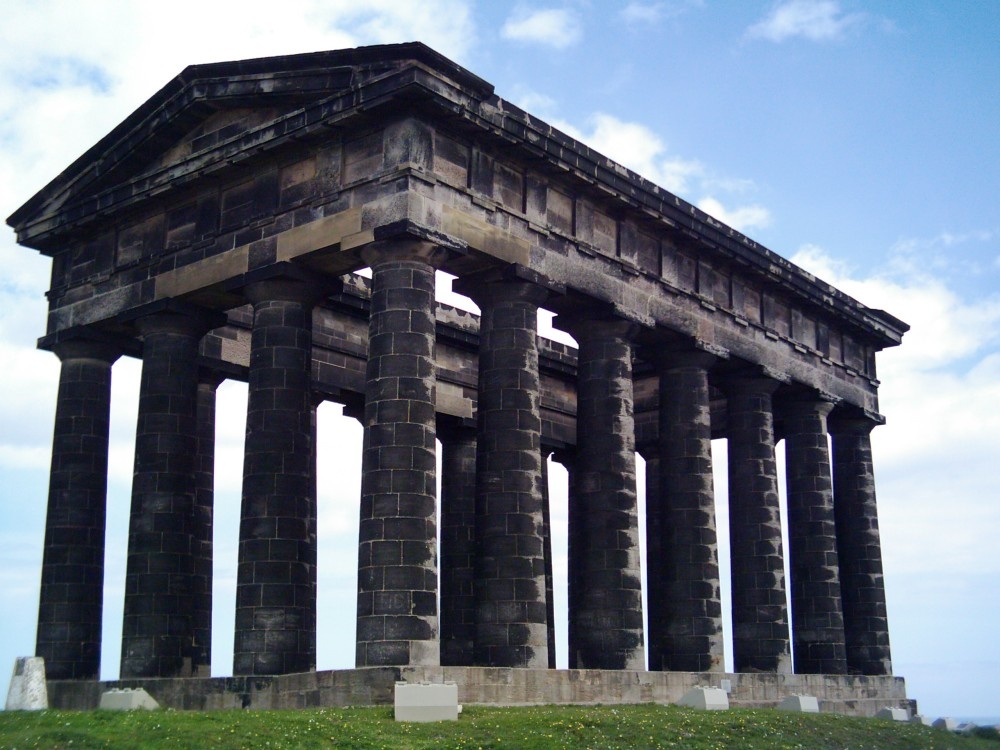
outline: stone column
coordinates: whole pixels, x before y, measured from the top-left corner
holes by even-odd
[[[648,576],[650,670],[708,672],[724,669],[724,651],[711,445],[711,416],[708,370],[716,358],[707,352],[693,351],[659,352],[659,429],[658,460],[655,470],[659,475],[659,491],[647,499],[647,518],[655,519],[649,528],[659,530],[648,539],[648,554],[651,560]]]
[[[871,446],[870,432],[877,422],[863,417],[842,416],[830,421],[833,443],[834,506],[845,633],[847,666],[850,674],[889,675],[892,671]]]
[[[277,276],[248,282],[243,292],[253,305],[253,313],[237,581],[233,674],[238,675],[276,675],[315,670],[316,626],[315,584],[314,399],[311,388],[313,307],[326,290],[321,285],[294,278]]]
[[[734,665],[736,672],[759,671],[791,673],[791,665],[784,575],[779,501],[774,450],[772,394],[779,383],[766,378],[746,377],[728,383],[729,503],[732,569],[732,602]]]
[[[142,317],[136,323],[143,340],[143,363],[140,387],[124,606],[121,669],[121,678],[191,676],[195,649],[195,616],[194,612],[196,529],[196,458],[198,450],[197,404],[198,378],[198,347],[201,338],[214,323],[201,315],[164,311]]]
[[[578,668],[643,670],[644,664],[639,535],[635,474],[635,440],[633,410],[632,354],[631,340],[637,330],[635,324],[619,320],[584,319],[567,326],[561,315],[557,320],[570,330],[579,343],[577,392],[577,446],[573,496],[570,502],[575,506],[573,521],[582,525],[576,532],[568,566],[579,571],[581,583],[570,595],[569,616],[573,623],[574,640],[569,644]]]
[[[829,452],[825,420],[834,404],[821,398],[803,398],[783,404],[782,411],[785,442],[794,672],[808,674],[846,674],[844,634]]]
[[[426,241],[399,240],[376,243],[363,254],[372,269],[372,290],[365,395],[363,467],[360,529],[358,610],[356,666],[437,665],[440,661],[438,634],[436,551],[435,304],[435,269],[445,252]]]
[[[62,362],[56,407],[35,654],[44,658],[47,679],[98,679],[100,666],[104,573],[106,501],[111,383],[111,368],[120,353],[108,345],[80,339],[56,344],[53,349]]]
[[[195,498],[192,528],[192,547],[193,563],[192,596],[193,630],[192,675],[206,677],[211,675],[212,606],[213,596],[213,531],[216,391],[223,377],[204,372],[197,388],[196,424],[197,444],[195,459]]]
[[[441,666],[471,666],[473,662],[473,647],[475,639],[475,613],[474,578],[476,550],[475,543],[475,475],[476,453],[475,428],[447,423],[439,417],[437,434],[442,446],[441,505]]]
[[[479,551],[476,580],[476,664],[487,666],[548,668],[541,456],[537,319],[538,306],[548,297],[545,289],[532,281],[511,278],[482,283],[467,291],[481,308],[479,374],[476,507],[476,532]]]

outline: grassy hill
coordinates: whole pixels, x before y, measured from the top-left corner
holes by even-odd
[[[560,748],[688,748],[699,750],[738,748],[825,750],[903,749],[908,750],[1000,750],[1000,736],[964,737],[916,725],[832,715],[806,715],[768,710],[733,709],[721,712],[704,712],[672,706],[643,705],[635,706],[554,706],[507,708],[469,706],[457,722],[418,724],[394,722],[389,707],[304,710],[300,711],[150,712],[0,712],[0,748],[18,749],[37,748],[126,748],[138,750],[168,748],[208,748],[215,750],[242,748],[389,748],[393,750],[416,748],[518,748],[522,750]]]

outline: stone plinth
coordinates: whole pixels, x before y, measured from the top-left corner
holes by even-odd
[[[441,684],[396,682],[394,693],[394,717],[396,721],[420,722],[451,721],[457,720],[460,709],[458,702],[458,689],[454,682]]]
[[[5,710],[9,711],[26,710],[44,710],[49,708],[46,681],[46,671],[44,658],[38,657],[17,657],[15,663],[6,699]]]
[[[805,694],[816,696],[823,711],[870,717],[886,706],[909,707],[903,678],[884,676],[850,676],[653,672],[626,670],[561,670],[483,667],[424,667],[414,666],[325,671],[281,676],[138,680],[101,683],[94,681],[51,681],[48,686],[52,708],[87,710],[97,707],[101,693],[111,688],[144,687],[165,708],[200,710],[252,708],[267,709],[365,705],[392,705],[396,681],[437,683],[454,682],[458,687],[458,700],[462,705],[485,704],[493,705],[602,704],[675,703],[692,688],[731,682],[730,707],[774,708],[787,696]]]

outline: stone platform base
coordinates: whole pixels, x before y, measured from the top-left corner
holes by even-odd
[[[775,707],[788,695],[809,695],[817,697],[821,711],[869,717],[884,707],[904,707],[915,713],[915,702],[907,700],[904,681],[901,677],[696,673],[594,670],[553,670],[476,667],[374,667],[266,677],[132,679],[108,682],[86,681],[48,681],[49,702],[52,708],[85,710],[98,708],[102,692],[116,688],[144,688],[162,707],[187,710],[266,709],[376,705],[392,705],[395,682],[456,682],[462,705],[482,704],[499,705],[673,703],[695,686],[728,687],[731,707]]]

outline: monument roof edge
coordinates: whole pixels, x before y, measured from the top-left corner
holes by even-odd
[[[493,97],[494,89],[490,83],[421,42],[409,42],[397,44],[375,45],[343,49],[189,65],[168,81],[142,104],[5,219],[7,224],[18,231],[50,203],[90,173],[103,155],[111,152],[139,129],[161,127],[169,118],[158,119],[170,105],[182,109],[200,99],[211,99],[211,95],[196,91],[200,83],[222,79],[266,79],[308,71],[352,68],[359,70],[369,67],[410,61],[422,64],[452,80],[480,99]],[[261,96],[267,95],[266,87],[262,87]]]

